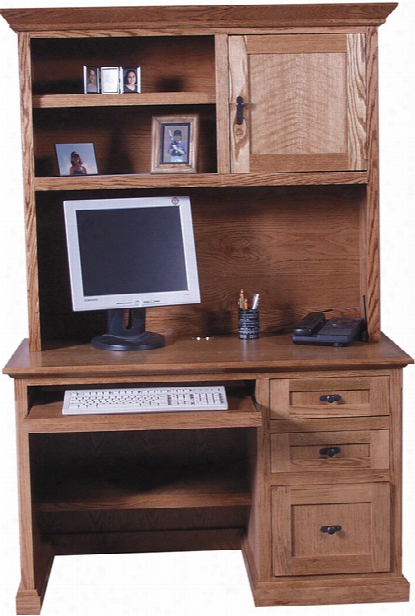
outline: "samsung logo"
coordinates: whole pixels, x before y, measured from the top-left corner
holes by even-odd
[[[96,302],[99,300],[96,298],[92,298],[90,299],[86,299],[83,301],[88,302]]]

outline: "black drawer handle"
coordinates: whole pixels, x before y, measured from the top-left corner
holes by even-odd
[[[328,395],[321,395],[320,397],[320,401],[325,402],[331,403],[340,401],[341,399],[341,395],[337,394],[332,394]]]
[[[237,116],[237,120],[236,121],[237,125],[242,125],[243,123],[243,115],[244,101],[243,97],[239,96],[236,99]]]
[[[328,447],[326,448],[322,448],[319,453],[324,456],[332,457],[342,452],[340,447]]]
[[[321,532],[330,534],[331,535],[332,535],[342,530],[342,527],[339,525],[334,525],[330,526],[324,526],[320,528]]]

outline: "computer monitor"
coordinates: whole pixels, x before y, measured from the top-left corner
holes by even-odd
[[[108,310],[108,332],[93,339],[92,345],[101,349],[122,350],[152,349],[164,346],[165,340],[161,334],[145,331],[145,311],[147,307],[200,303],[200,296],[190,201],[188,197],[164,197],[80,200],[64,201],[64,210],[73,311],[97,310],[102,309]],[[125,325],[125,309],[130,309],[130,322]]]

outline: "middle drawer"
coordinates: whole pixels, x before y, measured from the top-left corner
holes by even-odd
[[[342,431],[295,433],[274,433],[270,434],[271,456],[271,473],[290,472],[317,471],[323,470],[370,469],[384,470],[389,469],[389,430],[384,430]]]

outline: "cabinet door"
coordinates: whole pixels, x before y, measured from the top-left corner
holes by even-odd
[[[366,103],[365,34],[298,34],[231,36],[229,45],[231,86],[231,109],[235,107],[238,98],[243,100],[243,121],[238,123],[236,110],[231,115],[232,155],[232,171],[238,173],[308,171],[362,170],[366,168]]]
[[[272,489],[273,571],[276,576],[352,573],[388,572],[390,566],[390,489],[388,483],[374,483],[357,485],[281,486]]]

